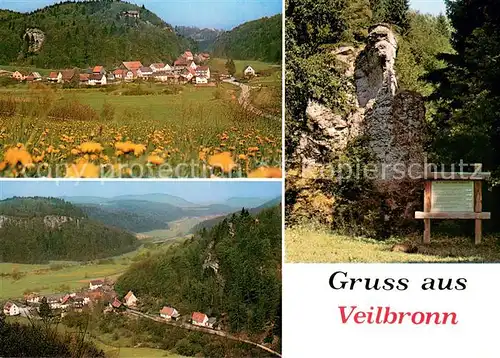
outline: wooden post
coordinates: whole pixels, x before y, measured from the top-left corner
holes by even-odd
[[[482,183],[480,180],[476,180],[475,182],[474,180],[474,209],[475,213],[479,213],[482,212]],[[482,235],[482,220],[480,219],[475,219],[475,244],[479,244],[481,243]]]
[[[431,202],[432,182],[428,179],[426,182],[425,180],[424,202],[424,212],[431,212]],[[430,219],[426,218],[428,219],[424,219],[424,237],[423,241],[425,245],[430,243],[431,233],[431,226]]]

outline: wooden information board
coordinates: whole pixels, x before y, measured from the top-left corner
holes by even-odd
[[[433,181],[431,191],[431,212],[474,212],[474,181]]]
[[[482,181],[490,178],[490,173],[439,173],[427,172],[425,176],[424,207],[424,212],[415,212],[415,219],[424,219],[424,243],[430,243],[431,232],[430,219],[471,219],[475,220],[475,243],[480,244],[482,236],[482,220],[491,219],[491,213],[487,212],[482,212]]]

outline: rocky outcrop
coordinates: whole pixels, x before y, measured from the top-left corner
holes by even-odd
[[[45,226],[51,229],[56,229],[60,227],[62,225],[68,222],[73,222],[74,220],[73,218],[65,216],[57,216],[51,215],[49,216],[45,216],[44,218],[44,222]]]
[[[307,178],[309,173],[325,172],[322,168],[330,163],[332,159],[340,157],[347,145],[354,139],[361,136],[367,139],[369,150],[373,156],[377,172],[369,176],[374,180],[375,186],[385,200],[383,212],[386,219],[390,224],[399,217],[412,218],[414,208],[419,207],[420,195],[418,178],[423,174],[425,126],[425,108],[422,96],[418,93],[398,90],[398,84],[395,68],[398,44],[395,36],[389,25],[377,24],[369,29],[366,45],[360,48],[340,47],[332,52],[344,70],[342,81],[347,78],[351,84],[343,98],[350,106],[350,110],[345,113],[335,113],[335,103],[322,103],[310,100],[306,111],[307,117],[307,129],[302,133],[297,151],[297,157],[302,165],[302,175]],[[338,73],[333,74],[338,77]]]
[[[35,28],[28,28],[25,33],[23,38],[28,45],[28,52],[35,53],[39,52],[41,49],[45,41],[45,35],[43,31],[39,29]]]
[[[308,119],[308,131],[302,134],[298,154],[303,168],[324,164],[337,152],[341,152],[349,142],[357,136],[364,135],[369,139],[370,147],[379,165],[380,179],[391,179],[394,175],[394,167],[407,167],[414,162],[423,163],[423,151],[425,108],[422,97],[416,93],[404,91],[398,92],[397,76],[394,68],[397,54],[397,40],[389,25],[377,24],[370,29],[367,44],[363,48],[341,47],[333,51],[338,61],[343,64],[345,69],[344,76],[351,80],[352,86],[345,97],[352,109],[346,114],[336,114],[329,104],[310,100],[306,112]]]

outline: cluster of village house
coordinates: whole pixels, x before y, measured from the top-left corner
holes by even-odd
[[[135,309],[138,303],[138,299],[131,290],[120,301],[116,292],[114,291],[113,284],[102,280],[93,280],[89,282],[89,287],[80,292],[76,292],[63,294],[41,295],[34,293],[28,294],[24,296],[24,303],[10,301],[5,303],[3,310],[5,315],[10,316],[18,316],[29,317],[33,316],[35,311],[39,311],[40,305],[44,297],[46,299],[50,309],[58,311],[63,318],[70,311],[82,311],[84,307],[92,307],[95,303],[100,302],[108,303],[103,312],[108,313],[114,311],[119,311],[128,308]],[[197,326],[210,328],[214,328],[216,322],[216,318],[209,318],[206,314],[199,312],[194,312],[191,316],[191,323]],[[177,310],[172,307],[164,306],[159,312],[159,316],[167,321],[174,320],[178,320],[181,316]]]
[[[80,73],[74,69],[69,69],[51,72],[46,80],[51,83],[73,83],[78,81],[81,85],[96,86],[125,81],[130,82],[138,79],[147,80],[152,80],[157,82],[181,84],[188,83],[194,83],[198,85],[211,85],[211,74],[209,66],[203,65],[199,65],[207,62],[210,58],[209,53],[204,53],[193,55],[191,51],[187,50],[174,61],[173,65],[161,63],[154,63],[149,66],[145,66],[139,61],[133,61],[123,62],[120,67],[112,71],[108,71],[102,66],[96,66],[86,71],[86,73]],[[13,79],[20,81],[34,82],[45,80],[38,72],[27,73],[20,71],[15,71],[12,75]],[[245,70],[245,75],[255,75],[255,71],[249,66]]]

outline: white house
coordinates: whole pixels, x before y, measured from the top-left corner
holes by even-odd
[[[135,79],[134,71],[130,70],[128,72],[127,70],[125,77],[123,78],[127,81],[131,81]]]
[[[247,66],[244,71],[244,75],[247,76],[255,76],[256,74],[255,70],[250,66]]]
[[[19,308],[16,304],[11,302],[7,302],[4,306],[4,314],[8,316],[15,316],[20,314]]]
[[[173,319],[176,320],[180,315],[178,311],[174,308],[165,306],[160,311],[160,317],[165,318],[163,319],[169,320]]]
[[[27,72],[21,71],[16,71],[12,74],[12,78],[18,81],[22,81],[26,79],[26,78],[29,74]]]
[[[164,71],[165,69],[165,64],[163,63],[154,63],[150,65],[151,70],[154,72]]]
[[[209,66],[199,66],[195,69],[197,77],[198,76],[202,76],[207,78],[208,80],[211,77],[210,70]]]
[[[206,314],[198,312],[194,312],[192,315],[191,321],[193,325],[205,327],[207,326],[209,320]]]
[[[49,76],[48,77],[48,81],[50,82],[57,83],[59,80],[59,76],[58,78],[59,73],[57,72],[50,72]]]
[[[107,85],[107,78],[105,74],[92,74],[89,76],[88,85],[92,86],[99,85]]]
[[[196,76],[196,84],[208,84],[208,79],[204,76]]]
[[[137,76],[142,78],[144,77],[148,77],[153,75],[153,70],[149,67],[142,67],[137,70]]]
[[[89,289],[91,290],[95,290],[103,286],[104,283],[103,280],[91,280],[89,283]]]
[[[130,290],[124,298],[124,304],[129,307],[133,307],[137,305],[137,297],[133,294],[132,290],[131,292]]]
[[[40,296],[36,293],[31,293],[24,296],[26,302],[29,303],[33,304],[35,303],[39,303],[40,299]]]
[[[42,77],[40,73],[38,72],[31,72],[31,76],[33,76],[35,82],[36,81],[42,81]]]

